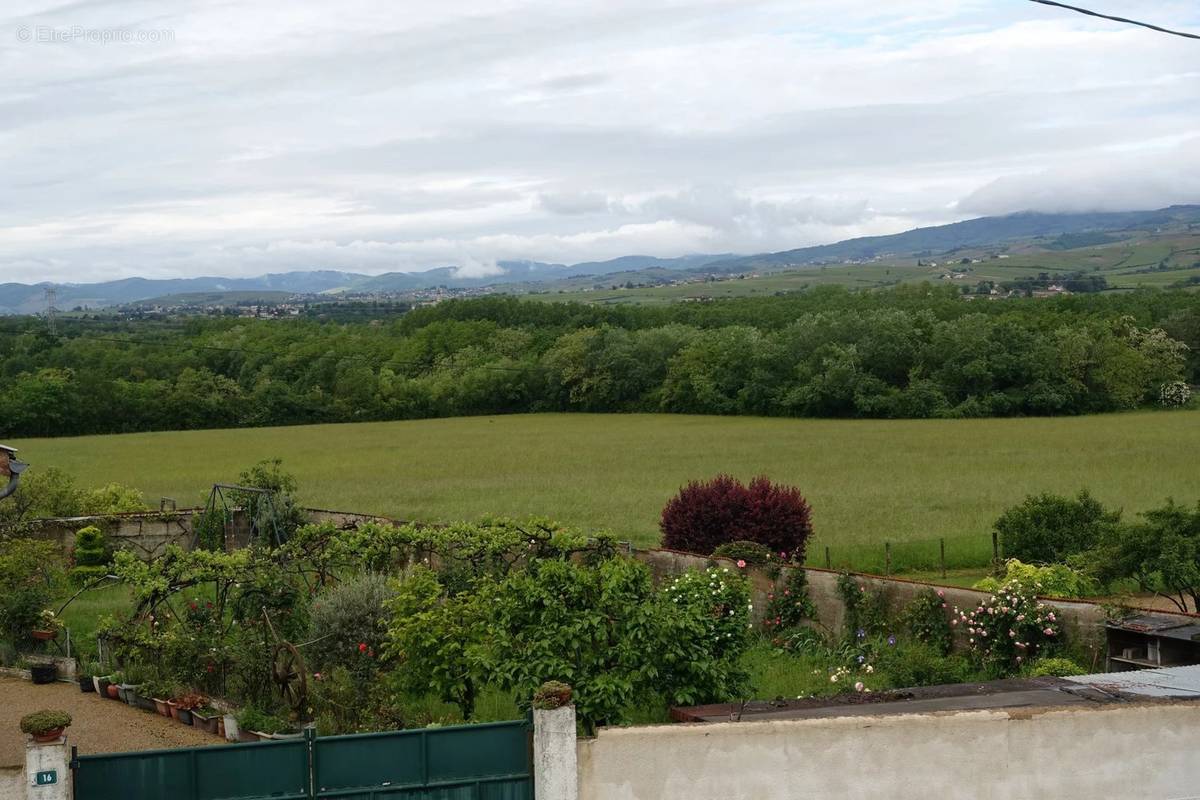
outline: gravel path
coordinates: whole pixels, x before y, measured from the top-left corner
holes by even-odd
[[[0,677],[0,767],[24,764],[25,737],[18,729],[18,721],[24,714],[43,709],[57,709],[67,711],[74,721],[67,731],[68,743],[77,746],[81,754],[211,745],[223,743],[222,739],[164,717],[136,709],[115,700],[101,699],[96,693],[81,693],[75,683],[59,683],[40,685],[16,678]]]

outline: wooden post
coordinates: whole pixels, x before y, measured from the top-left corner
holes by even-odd
[[[890,541],[885,541],[885,576],[891,576],[891,545]]]
[[[994,529],[992,532],[993,556],[993,561],[994,565],[998,565],[1000,561],[1000,556],[998,534]]]
[[[827,545],[825,548],[825,557],[826,569],[832,569],[831,560],[830,547]]]
[[[941,576],[944,580],[947,576],[945,553],[945,540],[944,537],[940,539],[940,552],[941,572]]]

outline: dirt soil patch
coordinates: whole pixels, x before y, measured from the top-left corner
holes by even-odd
[[[68,743],[78,747],[79,753],[84,754],[212,745],[221,744],[223,739],[164,717],[134,708],[115,700],[101,699],[96,693],[81,693],[76,683],[57,683],[39,686],[18,678],[0,677],[0,767],[24,765],[25,738],[18,728],[19,719],[25,714],[43,709],[60,709],[69,713],[74,721],[67,731]]]

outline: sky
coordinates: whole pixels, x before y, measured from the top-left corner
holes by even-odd
[[[437,0],[110,0],[3,0],[0,14],[0,282],[86,282],[131,277],[248,276],[292,270],[409,271],[452,265],[471,277],[497,273],[506,258],[569,263],[620,256],[772,251],[1016,211],[1128,210],[1200,201],[1200,43],[1018,0]],[[1200,4],[1192,0],[1088,0],[1092,8],[1200,33]]]

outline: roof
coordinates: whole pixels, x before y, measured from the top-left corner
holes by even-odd
[[[17,449],[0,443],[0,450],[5,451],[11,455],[16,453]]]
[[[1125,696],[1190,699],[1200,699],[1200,665],[1106,673],[1070,677],[1065,680],[1098,689],[1105,692]]]
[[[831,697],[718,704],[671,709],[672,720],[683,722],[762,721],[995,709],[1042,708],[1069,706],[1096,706],[1138,700],[1200,700],[1200,665],[1058,678],[1007,679],[975,683],[918,687],[867,694],[849,693]]]
[[[1147,613],[1116,622],[1106,623],[1109,629],[1149,634],[1161,637],[1193,642],[1200,642],[1200,619],[1182,619],[1178,616]]]

